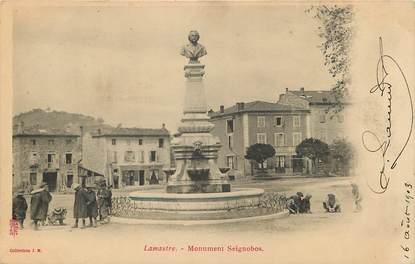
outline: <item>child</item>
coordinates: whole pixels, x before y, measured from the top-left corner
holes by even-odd
[[[24,192],[23,190],[19,190],[17,193],[15,198],[13,198],[13,213],[12,217],[19,222],[20,229],[23,229],[24,227],[24,221],[26,217],[26,213],[28,206],[26,201],[24,197]]]

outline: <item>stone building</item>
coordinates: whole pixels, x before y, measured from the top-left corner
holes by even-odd
[[[72,183],[79,182],[78,173],[78,164],[81,159],[81,152],[82,150],[80,136],[80,131],[74,132],[69,129],[58,129],[42,128],[38,126],[32,127],[24,127],[23,122],[13,127],[12,151],[13,155],[13,189],[22,188],[29,189],[45,181],[49,186],[50,191],[58,191],[71,187]]]
[[[170,134],[163,124],[162,129],[132,128],[117,128],[104,130],[98,129],[97,131],[85,133],[82,141],[84,158],[82,162],[85,167],[104,175],[108,183],[117,188],[128,186],[155,184],[165,181],[166,176],[163,170],[170,168]]]
[[[306,105],[287,105],[258,101],[246,103],[240,102],[233,106],[228,108],[221,106],[218,112],[210,111],[211,122],[215,124],[212,134],[219,137],[222,145],[219,154],[218,163],[219,167],[227,167],[231,169],[228,175],[232,178],[242,178],[253,174],[253,170],[256,165],[245,159],[246,149],[251,145],[258,143],[262,143],[271,144],[276,149],[276,156],[268,160],[265,165],[276,173],[291,175],[304,172],[306,165],[303,158],[296,155],[295,148],[301,141],[310,136],[309,130],[310,124],[310,111]]]
[[[333,143],[333,140],[345,137],[344,131],[344,116],[346,112],[345,110],[335,114],[333,107],[336,103],[336,99],[331,91],[324,90],[316,91],[307,91],[303,88],[296,90],[288,90],[288,87],[284,94],[280,94],[278,102],[279,104],[290,105],[301,105],[309,107],[311,115],[310,128],[311,137],[319,139],[328,144]]]

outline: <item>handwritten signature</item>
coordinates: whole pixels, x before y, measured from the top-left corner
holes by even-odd
[[[374,189],[369,184],[369,187],[374,193],[379,194],[385,193],[389,185],[390,179],[389,170],[395,169],[410,139],[412,133],[414,118],[411,92],[405,75],[402,69],[394,58],[389,55],[385,55],[383,52],[382,38],[380,36],[379,40],[380,56],[377,64],[376,75],[376,84],[370,89],[370,93],[379,95],[383,98],[385,94],[387,98],[387,108],[386,115],[387,119],[385,131],[386,132],[383,138],[383,141],[373,132],[369,130],[365,130],[362,134],[362,140],[363,146],[367,151],[375,153],[380,153],[382,161],[379,173],[379,188]],[[390,65],[396,69],[400,74],[400,76],[404,82],[411,109],[410,128],[403,144],[399,149],[396,155],[391,154],[389,153],[393,135],[392,124],[392,85],[389,80],[391,76],[386,69],[386,65]],[[369,141],[376,141],[376,146],[369,146]]]

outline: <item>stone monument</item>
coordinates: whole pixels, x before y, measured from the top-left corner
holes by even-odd
[[[230,185],[227,181],[225,175],[221,173],[217,165],[218,152],[221,146],[219,139],[210,133],[215,126],[209,120],[203,82],[204,70],[205,65],[200,63],[199,58],[207,54],[206,49],[198,41],[200,37],[198,31],[191,31],[188,37],[189,43],[182,48],[181,54],[190,60],[184,67],[186,81],[185,98],[183,113],[183,117],[178,128],[178,136],[173,139],[171,146],[176,164],[176,171],[169,179],[166,189],[166,193],[207,193],[230,192]]]

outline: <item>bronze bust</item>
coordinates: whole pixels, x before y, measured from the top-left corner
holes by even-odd
[[[198,43],[197,43],[200,37],[199,33],[197,31],[193,30],[189,32],[188,39],[190,43],[186,44],[181,50],[181,55],[187,57],[185,58],[189,58],[189,64],[194,64],[199,63],[199,58],[207,54],[207,53],[204,46]]]

